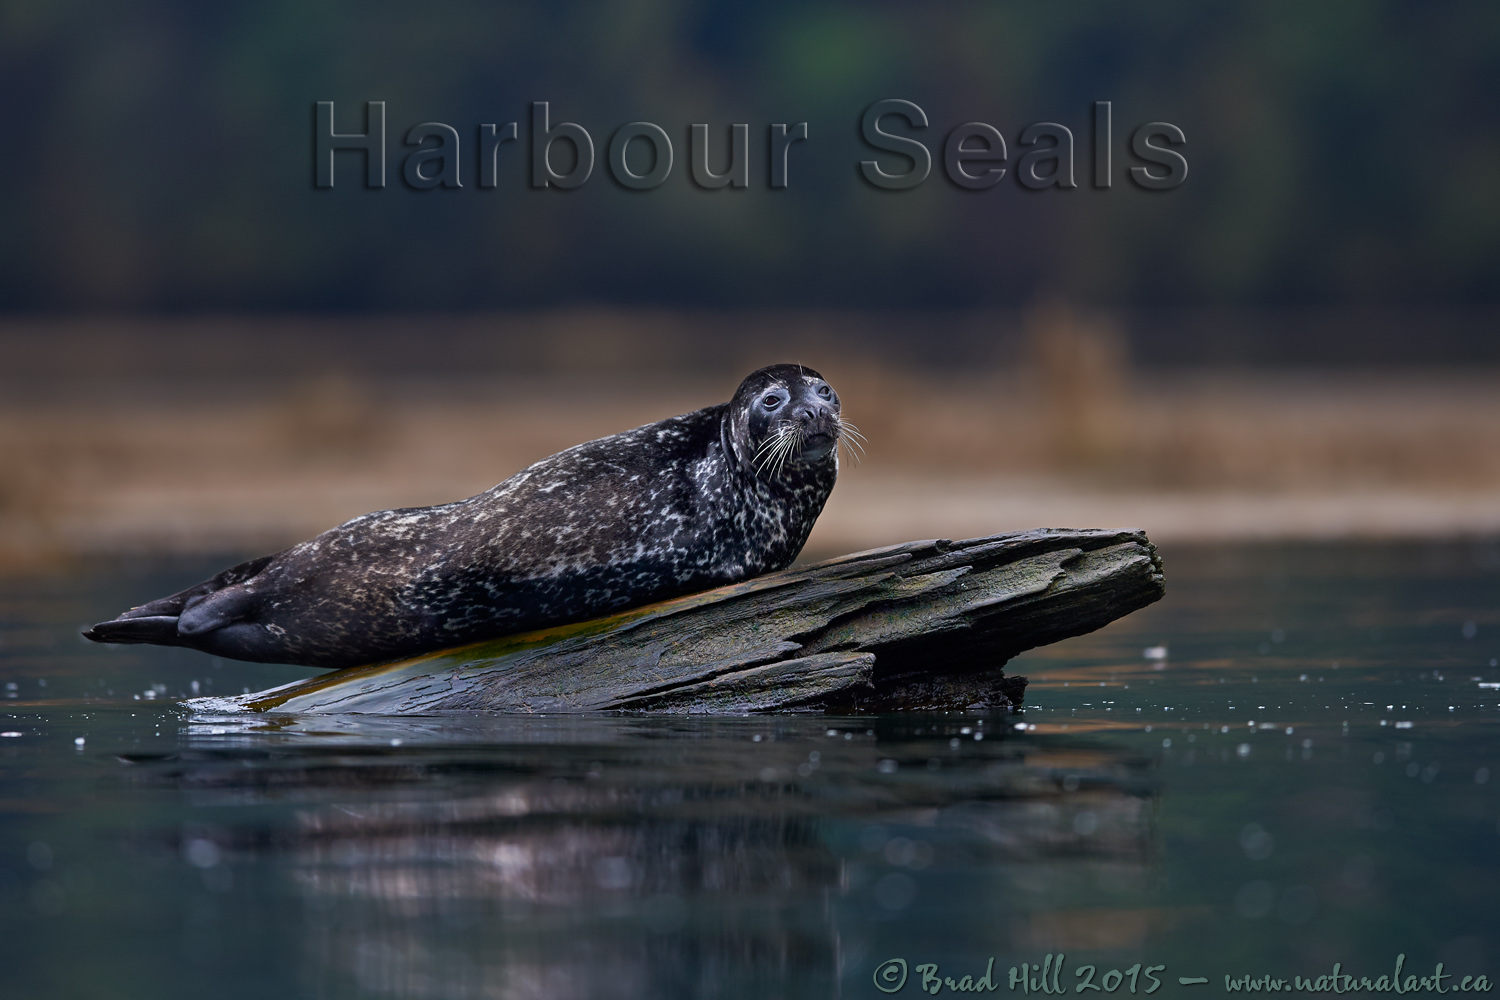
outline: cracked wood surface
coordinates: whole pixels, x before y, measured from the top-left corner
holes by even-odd
[[[1160,559],[1142,531],[1044,529],[958,541],[917,541],[832,559],[584,622],[496,639],[407,659],[339,670],[262,692],[229,698],[195,699],[188,706],[221,711],[410,714],[463,710],[545,713],[611,711],[735,714],[763,711],[872,711],[1014,707],[1021,701],[1026,678],[1005,676],[1002,665],[1020,651],[1090,631],[1160,598],[1165,590]]]

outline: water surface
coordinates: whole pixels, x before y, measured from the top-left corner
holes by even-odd
[[[1165,550],[1168,598],[1100,632],[1026,654],[1007,668],[1032,678],[1020,715],[693,718],[452,716],[412,718],[193,715],[174,698],[263,688],[305,675],[305,669],[239,664],[181,650],[92,646],[75,637],[78,626],[205,577],[213,566],[112,565],[0,582],[0,957],[5,997],[380,997],[919,996],[923,977],[993,976],[999,993],[1040,986],[1044,968],[1068,994],[1136,991],[1188,997],[1224,994],[1226,976],[1388,975],[1404,953],[1404,974],[1500,975],[1500,773],[1500,544],[1202,547]],[[1021,963],[1034,964],[1024,988],[1009,981]]]

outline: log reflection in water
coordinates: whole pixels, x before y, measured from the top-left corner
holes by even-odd
[[[389,737],[391,720],[336,720],[337,738],[299,730],[300,720],[283,720],[280,733],[233,733],[194,724],[177,759],[141,762],[140,778],[189,790],[196,807],[291,805],[276,823],[250,819],[210,832],[224,853],[278,866],[304,904],[304,965],[314,994],[341,994],[350,988],[397,996],[468,996],[827,995],[872,958],[872,941],[893,927],[932,919],[989,921],[1001,933],[1026,933],[1043,898],[1049,910],[1066,905],[1077,887],[1102,879],[1141,884],[1150,858],[1153,799],[1143,759],[1002,736],[950,748],[947,720],[734,719],[703,723],[601,718],[511,721],[459,717],[456,739],[436,739],[440,720],[400,720],[408,737]]]

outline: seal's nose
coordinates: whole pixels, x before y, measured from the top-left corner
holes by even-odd
[[[793,418],[802,422],[809,422],[813,420],[815,416],[815,410],[811,405],[803,404],[796,407],[793,412]]]

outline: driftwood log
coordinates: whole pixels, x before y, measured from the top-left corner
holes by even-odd
[[[606,711],[734,714],[767,711],[871,711],[1016,707],[1021,701],[1026,678],[1004,676],[1003,664],[1023,650],[1093,630],[1162,597],[1164,585],[1159,556],[1142,531],[1048,529],[958,541],[919,541],[853,554],[581,623],[520,634],[402,660],[344,669],[254,694],[188,702],[219,711],[410,714],[460,710],[542,713]]]

